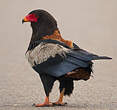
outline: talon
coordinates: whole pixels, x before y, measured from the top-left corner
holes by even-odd
[[[49,97],[46,96],[44,103],[40,104],[33,104],[33,106],[38,107],[46,107],[53,106],[53,103],[49,102]]]
[[[41,104],[36,104],[33,106],[38,107],[48,107],[53,106],[53,103],[43,103]]]
[[[63,103],[64,102],[56,102],[52,104],[55,106],[63,106],[67,105],[67,102]]]

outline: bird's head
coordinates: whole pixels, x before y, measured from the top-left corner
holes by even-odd
[[[39,16],[38,17],[35,13],[31,13],[24,17],[23,21],[22,19],[22,24],[25,22],[35,22],[35,24],[38,20]]]
[[[22,23],[26,22],[30,22],[33,30],[33,32],[37,33],[37,31],[39,35],[40,33],[40,36],[49,35],[53,33],[55,29],[56,31],[57,27],[57,23],[53,16],[46,11],[38,9],[39,10],[35,10],[31,11],[27,16],[26,15],[22,21]]]
[[[52,17],[52,15],[48,13],[48,12],[44,10],[38,9],[39,10],[35,10],[31,11],[27,16],[26,15],[22,21],[22,23],[27,22],[35,23],[39,23],[41,21],[46,22],[44,21],[48,22],[46,21],[51,22],[55,22],[56,24],[56,20]]]

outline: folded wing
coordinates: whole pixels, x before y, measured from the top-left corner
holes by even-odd
[[[92,62],[91,61],[91,60],[106,59],[111,59],[108,57],[102,57],[88,52],[79,48],[75,49],[66,48],[65,46],[60,44],[61,43],[46,42],[42,42],[32,50],[29,50],[26,54],[28,60],[32,66],[37,72],[41,74],[45,73],[55,77],[59,77],[68,73],[78,68],[85,68],[89,67]]]

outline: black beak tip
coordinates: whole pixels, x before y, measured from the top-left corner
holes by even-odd
[[[22,24],[25,22],[23,18],[22,20]]]

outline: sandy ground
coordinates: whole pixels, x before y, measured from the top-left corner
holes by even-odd
[[[73,93],[70,98],[65,96],[64,101],[69,103],[66,107],[61,107],[39,108],[45,110],[76,110],[117,110],[117,59],[116,60],[117,52],[117,30],[116,32],[117,26],[117,6],[116,8],[117,1],[115,0],[70,0],[57,0],[59,1],[53,0],[49,1],[45,0],[18,0],[5,0],[0,2],[0,110],[36,110],[40,109],[32,106],[33,103],[39,103],[43,102],[44,98],[44,91],[40,79],[37,73],[33,71],[25,58],[25,52],[28,46],[29,41],[31,36],[31,29],[29,23],[22,25],[21,21],[24,16],[33,9],[42,8],[40,9],[45,9],[52,13],[57,19],[60,30],[62,34],[65,39],[70,39],[77,43],[81,47],[90,51],[96,53],[100,55],[106,55],[110,56],[114,59],[110,61],[94,61],[94,78],[92,78],[86,82],[84,81],[75,82],[75,89]],[[58,82],[56,82],[50,98],[52,102],[53,101],[57,100],[59,94],[58,87]]]

